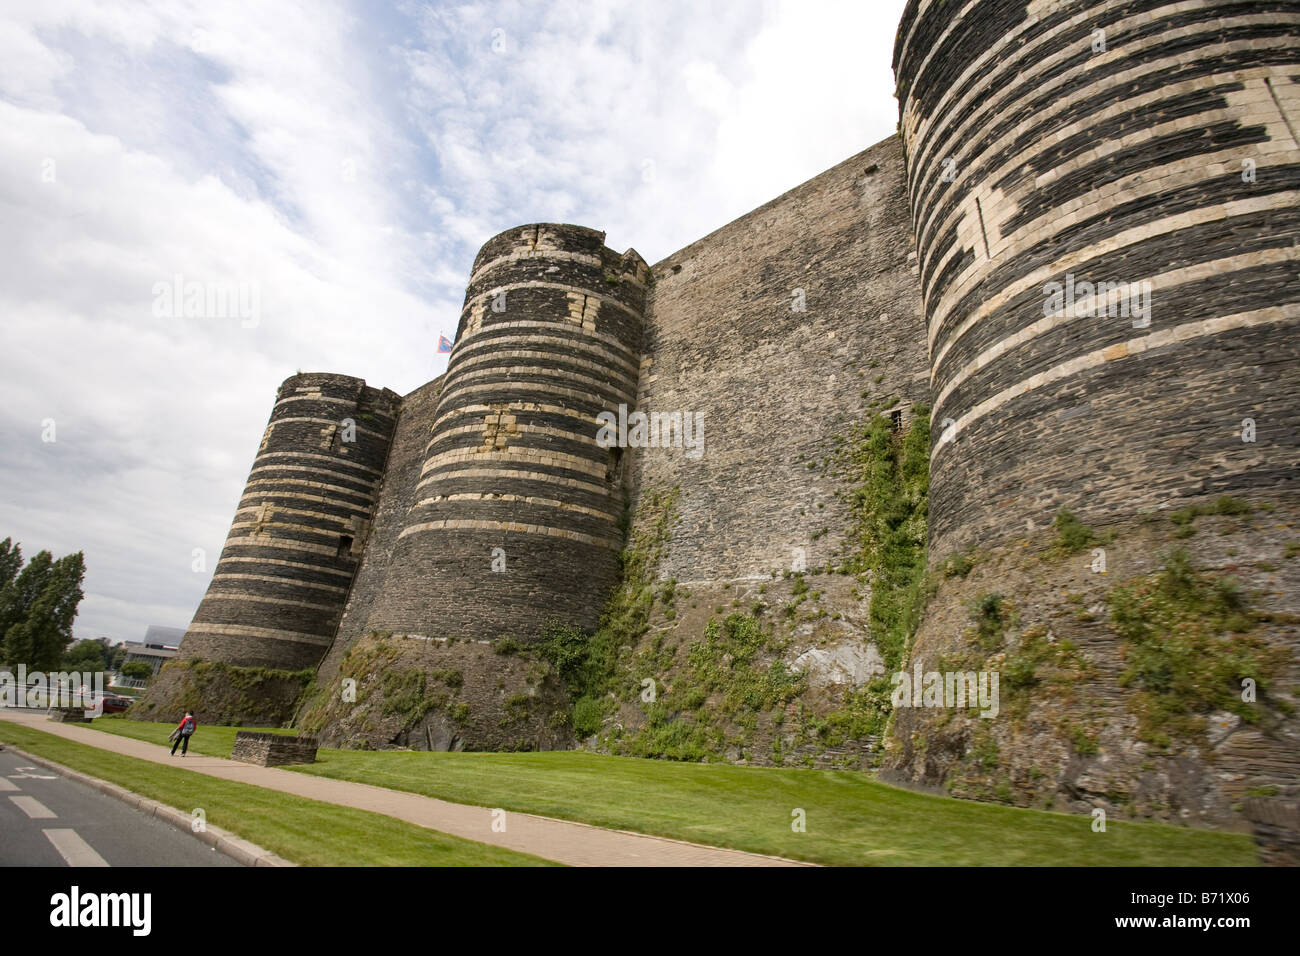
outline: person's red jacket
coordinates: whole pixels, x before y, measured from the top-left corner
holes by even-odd
[[[175,730],[179,733],[183,733],[186,722],[192,722],[191,734],[197,727],[197,722],[191,715],[186,717],[185,716]]]

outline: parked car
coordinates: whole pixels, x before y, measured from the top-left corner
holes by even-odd
[[[134,703],[134,699],[124,696],[107,694],[102,697],[102,712],[106,714],[123,712]],[[89,696],[87,709],[93,710],[99,699]]]

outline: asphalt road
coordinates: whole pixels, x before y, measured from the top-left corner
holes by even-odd
[[[120,867],[143,866],[240,866],[237,862],[198,841],[194,837],[113,798],[6,751],[0,751],[0,866],[115,866]]]

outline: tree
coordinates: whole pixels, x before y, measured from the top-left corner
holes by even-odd
[[[22,566],[21,547],[11,542],[11,538],[5,538],[0,544],[0,593],[13,582]]]
[[[10,624],[16,623],[16,610],[13,606],[17,600],[15,581],[22,566],[21,547],[7,537],[0,544],[0,661],[5,660],[5,635]]]
[[[106,638],[97,640],[86,639],[78,641],[70,647],[64,659],[63,666],[65,670],[86,671],[99,671],[107,669],[110,654]]]
[[[57,671],[72,636],[71,630],[83,592],[81,587],[85,572],[84,555],[81,551],[52,562],[49,552],[43,551],[15,579],[12,599],[0,606],[0,614],[6,615],[6,622],[15,618],[18,612],[25,609],[25,613],[13,623],[9,623],[5,635],[4,657],[11,663],[25,663],[33,670]]]
[[[7,584],[0,591],[0,641],[3,645],[3,658],[10,664],[25,663],[32,667],[34,649],[24,635],[10,634],[22,623],[27,620],[36,601],[44,592],[53,572],[53,560],[49,551],[41,551]]]
[[[132,661],[123,665],[121,669],[123,676],[140,679],[147,679],[153,676],[153,667],[144,661]]]

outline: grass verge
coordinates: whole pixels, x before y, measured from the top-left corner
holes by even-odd
[[[0,740],[181,810],[203,807],[207,821],[303,866],[521,866],[552,865],[548,861],[433,831],[378,814],[310,800],[251,785],[226,781],[119,755],[5,721],[0,721]],[[129,727],[130,721],[113,721]],[[148,728],[167,725],[143,724]]]
[[[720,764],[679,763],[576,752],[513,754],[322,750],[315,765],[290,768],[305,773],[418,793],[460,803],[501,808],[748,851],[836,865],[1255,866],[1258,854],[1249,836],[1155,824],[1110,822],[1104,834],[1091,831],[1091,817],[1015,808],[915,793],[885,785],[860,772],[740,767]],[[94,726],[162,743],[171,727],[108,718]],[[227,730],[232,743],[235,728],[208,728],[207,753],[218,754]],[[795,809],[806,811],[807,832],[791,832]],[[152,738],[140,731],[154,726]]]

